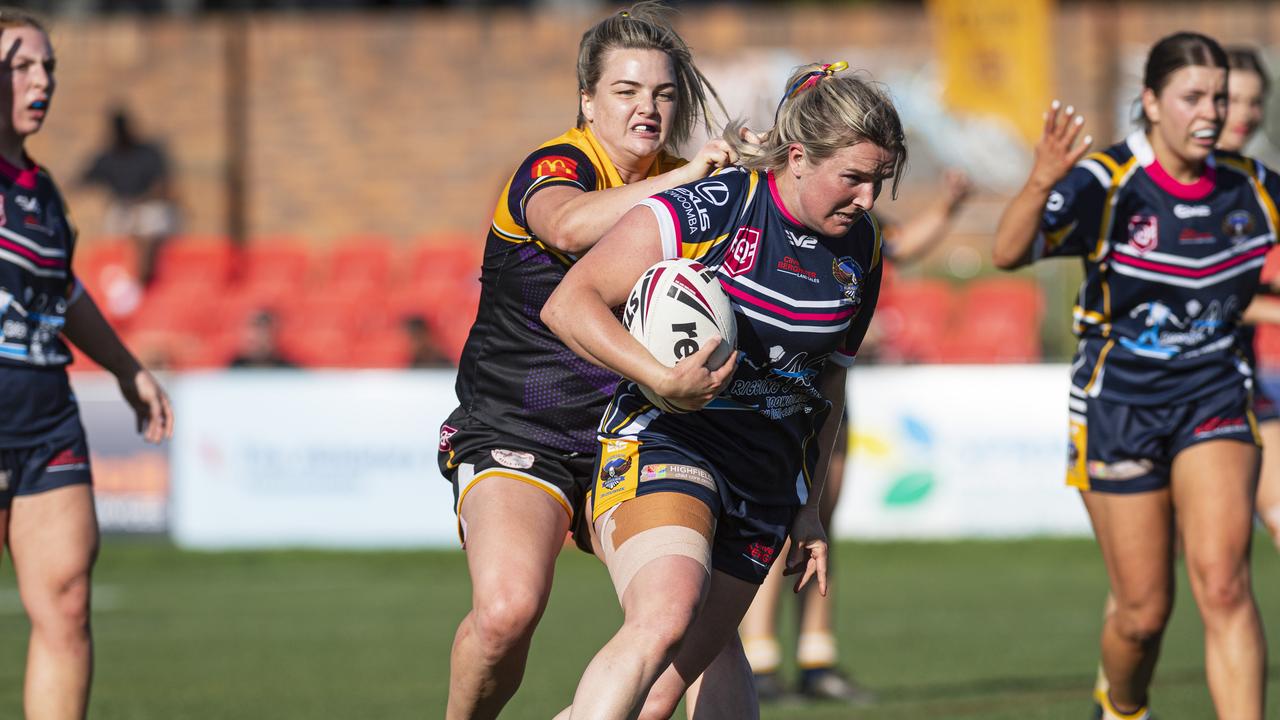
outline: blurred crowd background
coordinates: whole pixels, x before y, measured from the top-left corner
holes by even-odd
[[[492,2],[321,1],[67,0],[45,3],[59,55],[59,87],[46,129],[33,140],[34,156],[62,181],[81,230],[76,270],[132,346],[150,363],[178,370],[226,366],[272,342],[264,357],[303,367],[398,367],[447,363],[458,356],[477,302],[478,260],[495,198],[517,163],[532,148],[572,125],[576,110],[573,64],[579,33],[611,6],[595,1]],[[1070,261],[1046,265],[994,279],[987,247],[1002,204],[1025,175],[1044,106],[1055,97],[1082,110],[1099,148],[1129,133],[1144,52],[1156,38],[1191,27],[1229,44],[1256,45],[1268,56],[1280,23],[1280,8],[1264,2],[1158,3],[933,0],[926,2],[681,2],[677,26],[732,114],[765,128],[787,71],[804,62],[843,59],[889,86],[908,125],[911,166],[897,201],[884,196],[876,209],[889,221],[910,217],[937,196],[944,168],[960,168],[972,178],[977,192],[954,220],[951,236],[913,266],[891,276],[877,318],[875,357],[883,362],[959,363],[1062,361],[1070,357],[1069,311],[1079,271]],[[118,143],[120,117],[127,117],[135,148],[118,188],[93,175],[94,160]],[[1280,136],[1274,120],[1250,150],[1274,164]],[[1280,344],[1269,331],[1262,338],[1264,364],[1280,362]],[[145,203],[154,207],[125,223],[119,206]]]

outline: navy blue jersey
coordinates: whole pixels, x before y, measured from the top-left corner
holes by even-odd
[[[461,355],[456,389],[460,406],[445,424],[456,428],[470,419],[558,450],[591,453],[595,447],[595,427],[619,377],[584,360],[568,349],[540,319],[541,309],[576,258],[542,242],[529,227],[524,212],[532,195],[548,187],[567,186],[590,192],[624,185],[608,155],[589,130],[573,129],[538,148],[521,163],[500,196],[486,243],[481,277],[482,291],[478,313]],[[684,162],[665,153],[654,162],[649,176],[670,171]]]
[[[1251,370],[1235,340],[1241,314],[1255,293],[1266,253],[1276,241],[1277,213],[1273,198],[1280,187],[1280,179],[1257,161],[1216,150],[1208,160],[1205,176],[1192,186],[1177,182],[1159,165],[1145,136],[1139,131],[1117,145],[1085,157],[1052,192],[1044,210],[1035,256],[1082,256],[1085,275],[1074,312],[1076,333],[1081,339],[1073,365],[1072,383],[1091,397],[1140,405],[1160,405],[1196,399],[1249,380]]]
[[[75,244],[75,230],[69,220],[64,202],[49,173],[36,166],[19,170],[0,159],[0,284],[0,409],[0,447],[24,447],[76,412],[65,368],[72,358],[61,336],[66,310],[75,285],[70,268]]]
[[[714,270],[734,309],[738,331],[739,365],[725,392],[698,413],[664,414],[648,403],[632,382],[621,383],[601,423],[601,440],[637,437],[643,446],[647,434],[664,436],[706,458],[742,498],[765,505],[793,505],[805,502],[818,453],[816,437],[830,409],[830,400],[821,396],[815,379],[828,361],[848,367],[865,333],[878,298],[882,268],[879,230],[870,215],[864,215],[844,237],[820,237],[791,216],[778,198],[772,174],[730,168],[708,178],[663,192],[645,201],[659,221],[664,257],[694,259]]]

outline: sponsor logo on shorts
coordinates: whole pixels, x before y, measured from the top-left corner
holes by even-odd
[[[0,472],[0,491],[5,491],[9,489],[11,480],[11,471],[5,470]]]
[[[679,480],[693,483],[714,491],[716,487],[713,477],[708,471],[694,466],[671,464],[650,464],[642,467],[640,474],[640,482],[659,480]]]
[[[1250,432],[1249,424],[1245,418],[1241,417],[1228,418],[1218,417],[1213,417],[1198,425],[1193,432],[1193,436],[1197,439],[1202,439],[1239,432]]]
[[[535,457],[532,453],[505,449],[495,448],[489,452],[494,461],[506,467],[514,469],[528,469],[532,467],[535,461]]]
[[[1156,249],[1158,243],[1158,222],[1156,216],[1142,215],[1133,215],[1128,222],[1129,246],[1141,255]]]
[[[1126,481],[1136,479],[1147,475],[1154,468],[1154,463],[1147,459],[1131,459],[1110,463],[1106,463],[1099,461],[1088,461],[1088,473],[1090,478],[1098,480],[1111,481]]]
[[[531,174],[534,179],[547,176],[561,177],[571,180],[578,180],[577,161],[564,156],[549,156],[536,161],[531,170]]]
[[[606,462],[601,468],[600,479],[604,488],[608,490],[612,490],[620,484],[626,477],[627,472],[631,469],[633,461],[632,457],[614,457]]]
[[[773,560],[777,550],[771,545],[759,542],[749,544],[742,556],[763,567],[768,567]]]
[[[88,464],[88,456],[77,454],[73,449],[68,448],[57,454],[46,466],[46,472],[52,472],[74,470],[87,468]]]
[[[452,452],[451,437],[457,433],[457,429],[447,425],[442,425],[440,429],[439,440],[439,445],[438,447],[440,452]]]
[[[734,276],[748,272],[754,267],[758,253],[761,231],[751,227],[742,227],[737,230],[734,240],[730,246],[722,266],[727,274]]]

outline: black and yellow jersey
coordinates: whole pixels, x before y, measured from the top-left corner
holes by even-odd
[[[1085,276],[1074,312],[1075,330],[1081,339],[1072,367],[1072,382],[1078,394],[1137,405],[1158,405],[1191,401],[1248,380],[1251,371],[1236,342],[1241,312],[1253,299],[1266,254],[1276,242],[1277,212],[1274,197],[1280,190],[1280,179],[1258,161],[1218,150],[1208,158],[1205,175],[1194,185],[1180,183],[1163,170],[1145,136],[1139,131],[1121,143],[1086,157],[1052,190],[1045,208],[1034,256],[1075,256],[1083,258]]]
[[[625,185],[608,154],[589,129],[573,129],[539,147],[522,162],[500,195],[486,243],[481,276],[482,291],[477,315],[461,355],[456,389],[460,405],[446,424],[455,427],[469,419],[566,452],[595,452],[595,427],[619,377],[586,361],[567,348],[539,318],[542,307],[577,258],[543,243],[529,227],[524,213],[533,194],[552,186],[572,186],[589,193]],[[655,161],[649,177],[664,173],[683,165],[683,160],[664,154]]]

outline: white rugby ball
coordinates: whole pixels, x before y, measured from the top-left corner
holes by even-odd
[[[717,336],[724,339],[709,360],[707,366],[713,369],[719,368],[736,350],[736,321],[731,304],[714,272],[695,261],[679,258],[659,262],[648,269],[635,284],[624,307],[623,322],[633,336],[659,361],[671,368],[680,360],[697,352],[705,341]],[[661,411],[675,413],[691,411],[669,401],[641,384],[642,393]]]

